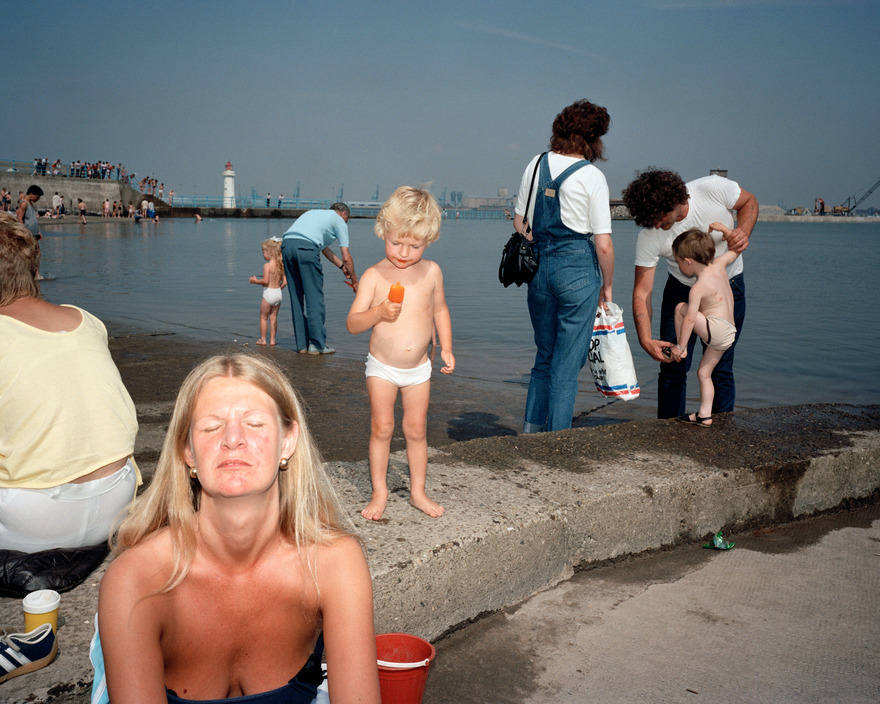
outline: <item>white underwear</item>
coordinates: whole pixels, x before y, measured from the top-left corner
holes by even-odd
[[[708,338],[706,342],[707,347],[721,351],[725,351],[733,345],[736,335],[736,329],[734,325],[728,321],[717,316],[711,315],[706,317],[708,334]]]
[[[430,359],[426,360],[423,364],[413,368],[403,369],[384,364],[368,353],[365,366],[366,366],[365,377],[374,376],[385,380],[401,388],[420,384],[430,380],[432,373],[432,365]]]
[[[263,292],[262,297],[270,306],[279,306],[282,301],[282,289],[266,287]]]
[[[88,547],[107,541],[111,530],[134,498],[137,487],[137,475],[133,459],[129,458],[124,466],[109,476],[82,483],[68,483],[46,489],[0,488],[0,549],[34,552],[56,548]]]

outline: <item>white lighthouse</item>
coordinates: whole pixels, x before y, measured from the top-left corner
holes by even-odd
[[[230,161],[227,161],[223,175],[224,179],[223,186],[223,208],[236,208],[235,197],[235,183],[234,185],[235,174]]]

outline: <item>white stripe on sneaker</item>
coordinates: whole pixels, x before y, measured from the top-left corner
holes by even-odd
[[[31,662],[28,658],[20,653],[10,649],[7,654],[19,661],[15,663],[9,660],[2,654],[0,654],[0,664],[8,673],[21,666]]]

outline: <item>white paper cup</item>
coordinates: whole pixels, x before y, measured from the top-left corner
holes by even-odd
[[[53,631],[57,633],[58,612],[60,604],[60,596],[56,591],[45,589],[29,593],[22,601],[25,621],[25,632],[29,633],[44,623],[50,623]]]

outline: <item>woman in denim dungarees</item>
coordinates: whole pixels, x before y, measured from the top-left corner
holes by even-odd
[[[581,100],[565,108],[554,120],[549,152],[533,158],[524,173],[516,205],[515,228],[536,243],[540,261],[537,273],[529,285],[528,304],[537,349],[528,392],[523,429],[525,433],[559,430],[571,427],[579,374],[585,363],[598,304],[612,300],[614,259],[608,186],[604,176],[591,162],[604,159],[604,146],[600,138],[608,131],[610,120],[606,108]],[[532,202],[526,203],[537,159],[539,160]]]

